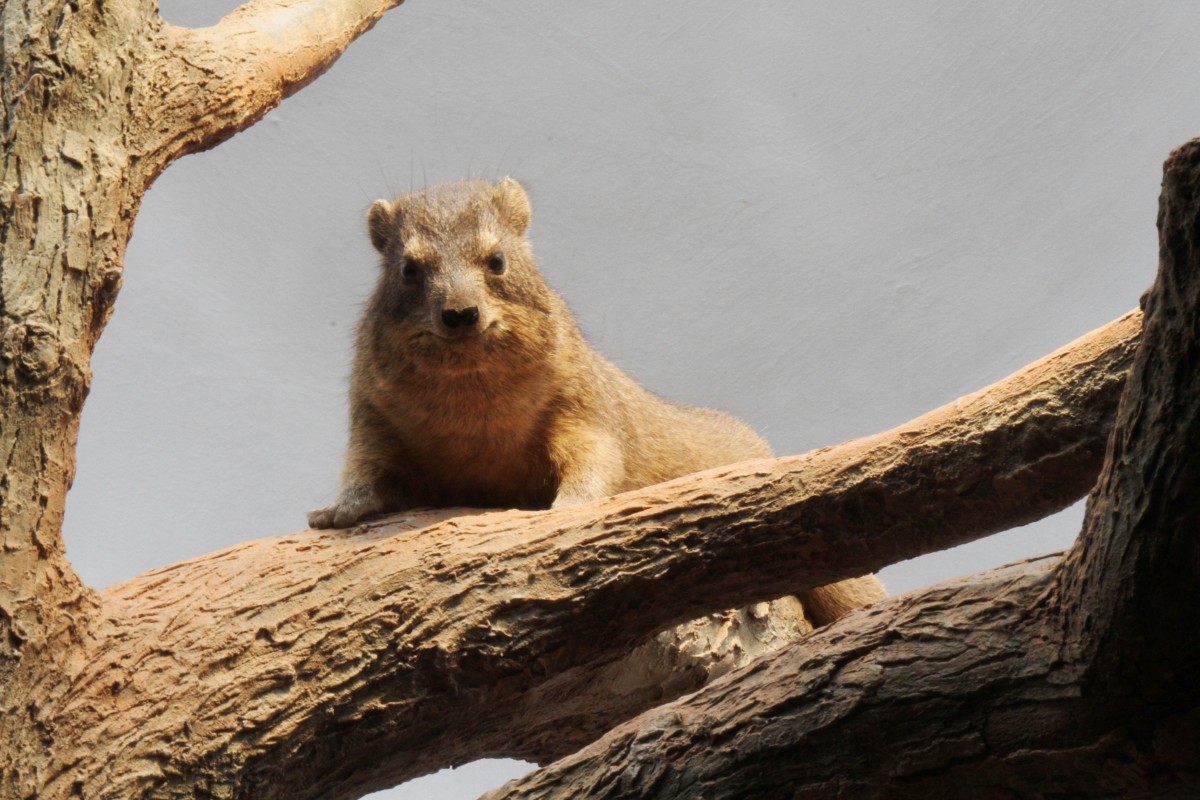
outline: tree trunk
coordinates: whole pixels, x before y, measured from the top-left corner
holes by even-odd
[[[3,8],[3,106],[4,160],[0,194],[0,327],[0,408],[4,409],[0,438],[5,468],[0,490],[0,538],[3,544],[0,578],[1,679],[5,689],[0,698],[0,740],[8,743],[0,757],[6,788],[29,797],[37,792],[40,766],[28,755],[46,751],[54,737],[43,698],[62,696],[65,679],[99,603],[66,562],[60,533],[66,493],[74,474],[79,414],[90,384],[90,355],[120,283],[120,266],[142,185],[121,143],[132,109],[124,88],[131,83],[130,48],[120,35],[144,36],[148,17],[131,6],[114,5],[108,15],[57,3],[11,0]]]
[[[120,287],[124,252],[142,194],[158,174],[176,157],[214,144],[253,122],[281,99],[321,73],[353,38],[396,2],[308,3],[311,13],[278,28],[273,37],[246,36],[233,47],[223,37],[291,3],[251,3],[217,30],[193,33],[163,24],[153,0],[110,0],[78,3],[9,0],[0,6],[0,128],[3,138],[3,166],[0,172],[0,444],[4,464],[0,487],[0,714],[0,784],[6,796],[35,796],[52,772],[50,747],[60,734],[51,722],[55,699],[65,694],[98,611],[98,600],[65,561],[61,532],[65,496],[74,476],[79,415],[91,382],[90,357]]]
[[[99,594],[83,585],[64,556],[60,527],[93,350],[120,288],[124,251],[143,192],[174,159],[227,139],[315,77],[397,0],[256,0],[209,29],[185,31],[160,21],[153,0],[10,0],[1,7],[3,172],[0,181],[0,554],[0,797],[348,797],[487,754],[547,760],[564,756],[611,727],[799,634],[751,608],[737,636],[700,623],[696,650],[649,666],[637,652],[657,630],[711,612],[829,583],[1037,518],[1071,503],[1092,485],[1142,319],[1133,313],[990,388],[889,432],[802,456],[736,465],[571,510],[465,516],[452,509],[371,524],[351,535],[306,532],[263,540],[148,573]],[[1195,321],[1175,300],[1190,284],[1173,276],[1151,300],[1156,357],[1142,370],[1084,539],[1064,567],[1001,572],[983,584],[934,589],[854,616],[676,705],[683,720],[700,701],[728,717],[704,717],[717,742],[744,741],[738,724],[762,731],[777,709],[821,730],[803,739],[817,765],[757,778],[765,793],[811,776],[812,791],[869,785],[877,774],[915,786],[944,767],[962,781],[1066,771],[1055,786],[1079,788],[1083,756],[1059,749],[1066,713],[1089,709],[1087,747],[1175,781],[1194,754],[1170,730],[1192,731],[1170,708],[1194,692],[1195,647],[1180,634],[1194,605],[1195,554],[1187,549],[1193,431],[1170,414],[1192,413],[1194,342],[1168,353],[1165,319]],[[533,780],[553,788],[556,775],[613,762],[608,745],[635,730],[634,771],[663,775],[667,760],[645,766],[654,735],[638,720]],[[734,797],[755,778],[753,745],[688,774],[728,773]],[[758,710],[717,705],[713,692],[734,693]],[[976,684],[975,702],[952,702],[954,686]],[[894,759],[880,759],[882,735],[901,744]],[[1163,262],[1184,264],[1192,253],[1173,244]],[[784,752],[790,745],[774,734],[756,739]],[[1122,738],[1112,731],[1122,717],[1138,721]],[[660,777],[651,794],[686,785]],[[1103,714],[1083,701],[1093,695],[1109,700]],[[942,721],[934,740],[921,715]],[[979,757],[990,746],[1007,767]],[[935,756],[935,739],[957,756]],[[1112,787],[1138,785],[1121,772]],[[1041,767],[1013,771],[1013,759]]]

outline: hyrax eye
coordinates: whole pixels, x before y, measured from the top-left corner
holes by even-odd
[[[487,268],[493,273],[498,275],[504,273],[506,266],[506,259],[503,252],[497,252],[489,256],[486,262]]]
[[[404,279],[409,281],[416,280],[419,276],[421,272],[421,265],[413,259],[406,258],[402,261],[401,270],[401,274]]]

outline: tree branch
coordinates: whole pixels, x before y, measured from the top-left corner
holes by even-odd
[[[1061,559],[1049,556],[927,588],[859,611],[746,668],[720,678],[698,692],[627,721],[581,751],[485,795],[485,800],[545,800],[586,797],[593,800],[790,797],[799,798],[989,798],[1014,797],[1069,798],[1191,797],[1200,785],[1195,701],[1172,708],[1168,725],[1155,730],[1160,739],[1143,746],[1119,727],[1099,724],[1104,700],[1080,691],[1083,664],[1064,660],[1056,610],[1047,604]]]
[[[324,73],[351,42],[374,26],[381,16],[404,0],[251,0],[230,13],[212,28],[188,29],[162,23],[148,50],[139,93],[141,107],[136,117],[152,125],[140,135],[142,156],[152,164],[150,179],[180,156],[213,147],[261,119],[268,111]]]
[[[969,794],[956,792],[952,775],[957,764],[993,755],[992,772],[1007,773],[1006,756],[1021,750],[1053,749],[1073,726],[1072,711],[1078,700],[1057,659],[1057,648],[1038,636],[1037,598],[1049,585],[1057,559],[1045,559],[959,580],[887,601],[833,623],[797,644],[716,681],[694,695],[653,710],[614,729],[595,744],[485,796],[490,800],[583,797],[594,798],[867,797],[989,797],[974,781]],[[1058,713],[1045,715],[1048,725],[1029,726],[1034,715],[1021,713],[1033,697]]]
[[[1200,791],[1200,631],[1196,623],[1200,561],[1200,453],[1200,139],[1179,148],[1166,163],[1160,210],[1160,272],[1146,304],[1146,325],[1080,539],[1063,561],[1010,568],[948,584],[859,612],[688,697],[629,721],[584,750],[486,796],[490,798],[663,798],[775,796],[938,797],[1185,797]]]
[[[311,797],[376,788],[486,754],[543,759],[563,752],[560,703],[639,641],[670,624],[834,581],[1024,522],[1067,505],[1084,492],[1100,468],[1102,445],[1141,323],[1136,311],[984,390],[883,434],[801,456],[736,465],[611,498],[591,506],[536,513],[510,511],[456,518],[453,510],[376,523],[349,535],[308,532],[259,541],[147,574],[104,593],[105,619],[73,678],[73,691],[54,712],[82,734],[62,756],[58,781],[78,781],[123,795],[190,796],[201,792],[258,797]],[[583,727],[607,727],[652,701],[639,694],[631,704],[580,711],[594,715]]]

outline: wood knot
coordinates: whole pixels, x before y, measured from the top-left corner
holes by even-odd
[[[56,345],[54,333],[49,327],[36,322],[25,322],[7,326],[0,341],[0,357],[7,363],[15,365],[18,375],[27,379],[37,381],[52,372],[59,359],[59,350]]]
[[[67,399],[70,410],[76,413],[81,409],[90,384],[90,371],[84,362],[82,366],[62,342],[57,331],[44,323],[34,320],[23,320],[6,326],[0,334],[0,362],[5,368],[10,384],[21,394],[24,401],[42,402],[57,397]]]

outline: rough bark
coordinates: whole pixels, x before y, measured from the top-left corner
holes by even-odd
[[[63,502],[73,475],[78,415],[90,382],[89,359],[120,286],[123,253],[143,191],[174,158],[214,145],[259,119],[267,110],[323,72],[350,42],[399,1],[250,2],[208,30],[188,30],[162,23],[151,1],[79,5],[13,0],[2,9],[3,178],[0,185],[0,359],[5,374],[0,439],[5,457],[0,513],[4,560],[0,565],[0,736],[14,744],[0,755],[0,787],[30,793],[45,780],[48,746],[64,736],[49,710],[65,691],[79,644],[97,615],[97,600],[63,559],[60,531]],[[801,615],[784,604],[768,619],[746,620],[728,629],[703,620],[688,628],[685,652],[645,651],[667,656],[637,689],[651,699],[675,668],[691,687],[699,675],[723,671],[800,634]]]
[[[48,747],[58,736],[48,721],[53,698],[60,695],[99,602],[65,561],[60,528],[66,493],[73,479],[79,414],[90,384],[90,357],[119,289],[125,248],[143,191],[175,157],[212,144],[253,122],[281,98],[321,73],[346,44],[395,3],[259,2],[238,12],[236,24],[272,18],[270,55],[291,49],[287,63],[272,72],[249,56],[228,58],[223,73],[182,81],[209,48],[228,54],[242,53],[243,42],[214,40],[213,34],[189,37],[160,21],[153,0],[64,3],[45,0],[8,0],[0,6],[0,292],[0,452],[0,690],[0,787],[5,795],[32,796],[39,785]],[[214,84],[217,78],[254,87],[228,101],[217,91],[190,91]],[[235,105],[237,113],[217,113],[225,105]]]
[[[96,600],[65,562],[60,531],[66,492],[73,477],[78,416],[90,382],[90,353],[119,283],[119,267],[138,195],[130,190],[131,173],[120,147],[124,99],[121,86],[129,80],[128,49],[118,38],[125,29],[138,36],[145,26],[137,6],[114,4],[108,17],[91,9],[34,0],[10,0],[0,13],[4,63],[0,83],[4,162],[0,170],[0,386],[0,446],[5,470],[0,483],[0,679],[6,691],[0,697],[0,740],[8,743],[0,755],[5,785],[31,792],[37,778],[21,754],[43,750],[53,738],[39,703],[22,695],[34,686],[50,695],[61,693],[65,663],[82,636],[80,628],[96,607]],[[79,46],[90,41],[105,55],[92,62],[92,48]]]
[[[1200,743],[1195,718],[1200,689],[1200,474],[1200,138],[1177,149],[1165,163],[1158,222],[1160,243],[1158,278],[1144,301],[1148,323],[1119,411],[1119,423],[1110,439],[1104,469],[1090,500],[1080,543],[1071,553],[1060,577],[1065,637],[1073,656],[1088,664],[1087,691],[1105,699],[1104,716],[1113,725],[1129,724],[1131,740],[1163,757],[1186,754],[1193,766],[1200,762]],[[1193,718],[1186,727],[1155,740],[1169,720],[1190,708]]]
[[[1006,740],[1037,751],[1070,724],[1076,698],[1070,674],[1061,679],[1056,648],[1041,640],[1030,623],[1038,597],[1050,583],[1053,559],[964,579],[879,604],[824,628],[800,643],[710,684],[697,694],[654,710],[612,730],[593,745],[490,794],[487,798],[613,798],[940,797],[987,797],[994,763],[980,770],[978,760]],[[962,761],[971,761],[970,775],[947,781],[947,769]],[[1033,726],[1035,701],[1054,726]]]
[[[1200,794],[1200,588],[1200,493],[1200,139],[1177,150],[1165,165],[1160,211],[1160,271],[1146,302],[1145,329],[1080,538],[1065,558],[1022,565],[934,588],[857,613],[684,699],[631,720],[578,753],[490,794],[488,798],[637,797],[673,798],[826,797],[846,792],[856,797],[1185,797]]]
[[[332,65],[350,43],[373,26],[386,11],[401,4],[404,0],[249,0],[212,27],[201,29],[180,28],[159,21],[146,49],[154,57],[141,72],[138,90],[144,98],[153,98],[152,113],[136,112],[133,122],[152,125],[142,133],[142,151],[161,169],[179,156],[210,148],[255,123],[284,99],[313,81]]]
[[[79,413],[90,383],[90,356],[120,287],[123,254],[143,191],[174,159],[231,137],[320,73],[397,0],[257,0],[208,30],[188,31],[162,23],[151,0],[60,3],[8,0],[0,8],[0,133],[0,455],[0,797],[310,797],[357,793],[481,755],[561,756],[603,730],[751,655],[757,640],[778,642],[772,623],[751,619],[730,652],[715,652],[708,644],[651,674],[629,675],[619,661],[657,630],[702,614],[828,583],[1037,518],[1064,506],[1087,490],[1101,466],[1105,436],[1141,322],[1134,313],[997,385],[893,431],[803,456],[734,466],[571,510],[455,517],[451,510],[366,527],[352,535],[304,533],[255,542],[144,575],[101,594],[84,587],[64,557],[60,522],[73,467]],[[1136,709],[1146,693],[1117,694],[1113,676],[1136,676],[1164,704],[1193,687],[1189,646],[1162,662],[1154,659],[1185,610],[1156,627],[1137,627],[1155,600],[1116,555],[1131,552],[1174,592],[1195,572],[1176,495],[1141,510],[1132,478],[1106,478],[1127,504],[1114,518],[1180,522],[1170,547],[1141,546],[1137,527],[1113,549],[1077,554],[1060,583],[1045,584],[1043,573],[990,579],[1006,600],[985,607],[978,592],[897,601],[811,639],[835,686],[875,640],[895,643],[903,618],[881,632],[853,627],[909,609],[914,620],[936,619],[950,599],[975,607],[980,627],[998,630],[1038,587],[1052,586],[1022,619],[1064,604],[1080,610],[1039,634],[1075,646],[1038,667],[1029,681],[1083,664],[1086,687]],[[1137,763],[1176,775],[1179,750],[1153,749],[1162,728],[1147,722]],[[943,651],[984,652],[984,663],[1006,663],[965,632],[950,631]],[[1189,349],[1145,379],[1149,388],[1197,362]],[[938,658],[934,632],[916,626],[907,642]],[[1014,721],[987,735],[1016,735],[1021,714],[1042,708],[1025,696]],[[1171,473],[1192,474],[1185,454],[1163,460]],[[908,714],[889,718],[899,734],[923,701],[917,694]],[[1153,571],[1164,552],[1179,557],[1175,573]],[[885,674],[904,673],[909,656],[896,650]],[[1116,476],[1141,438],[1113,454]],[[1143,462],[1146,492],[1165,477]],[[750,670],[774,670],[801,650],[792,651]],[[969,727],[983,712],[966,706],[961,723]],[[871,683],[853,715],[879,694]]]
[[[72,734],[46,790],[57,792],[73,780],[123,796],[323,797],[359,793],[487,754],[546,761],[575,749],[616,723],[676,693],[699,687],[705,674],[685,671],[667,686],[612,668],[632,647],[662,627],[728,606],[747,604],[974,538],[1059,508],[1081,494],[1099,470],[1105,434],[1141,324],[1134,312],[993,386],[887,433],[802,456],[733,466],[609,499],[592,507],[461,516],[454,510],[373,523],[352,534],[306,532],[254,542],[147,574],[104,592],[100,621],[55,716],[55,726]]]

